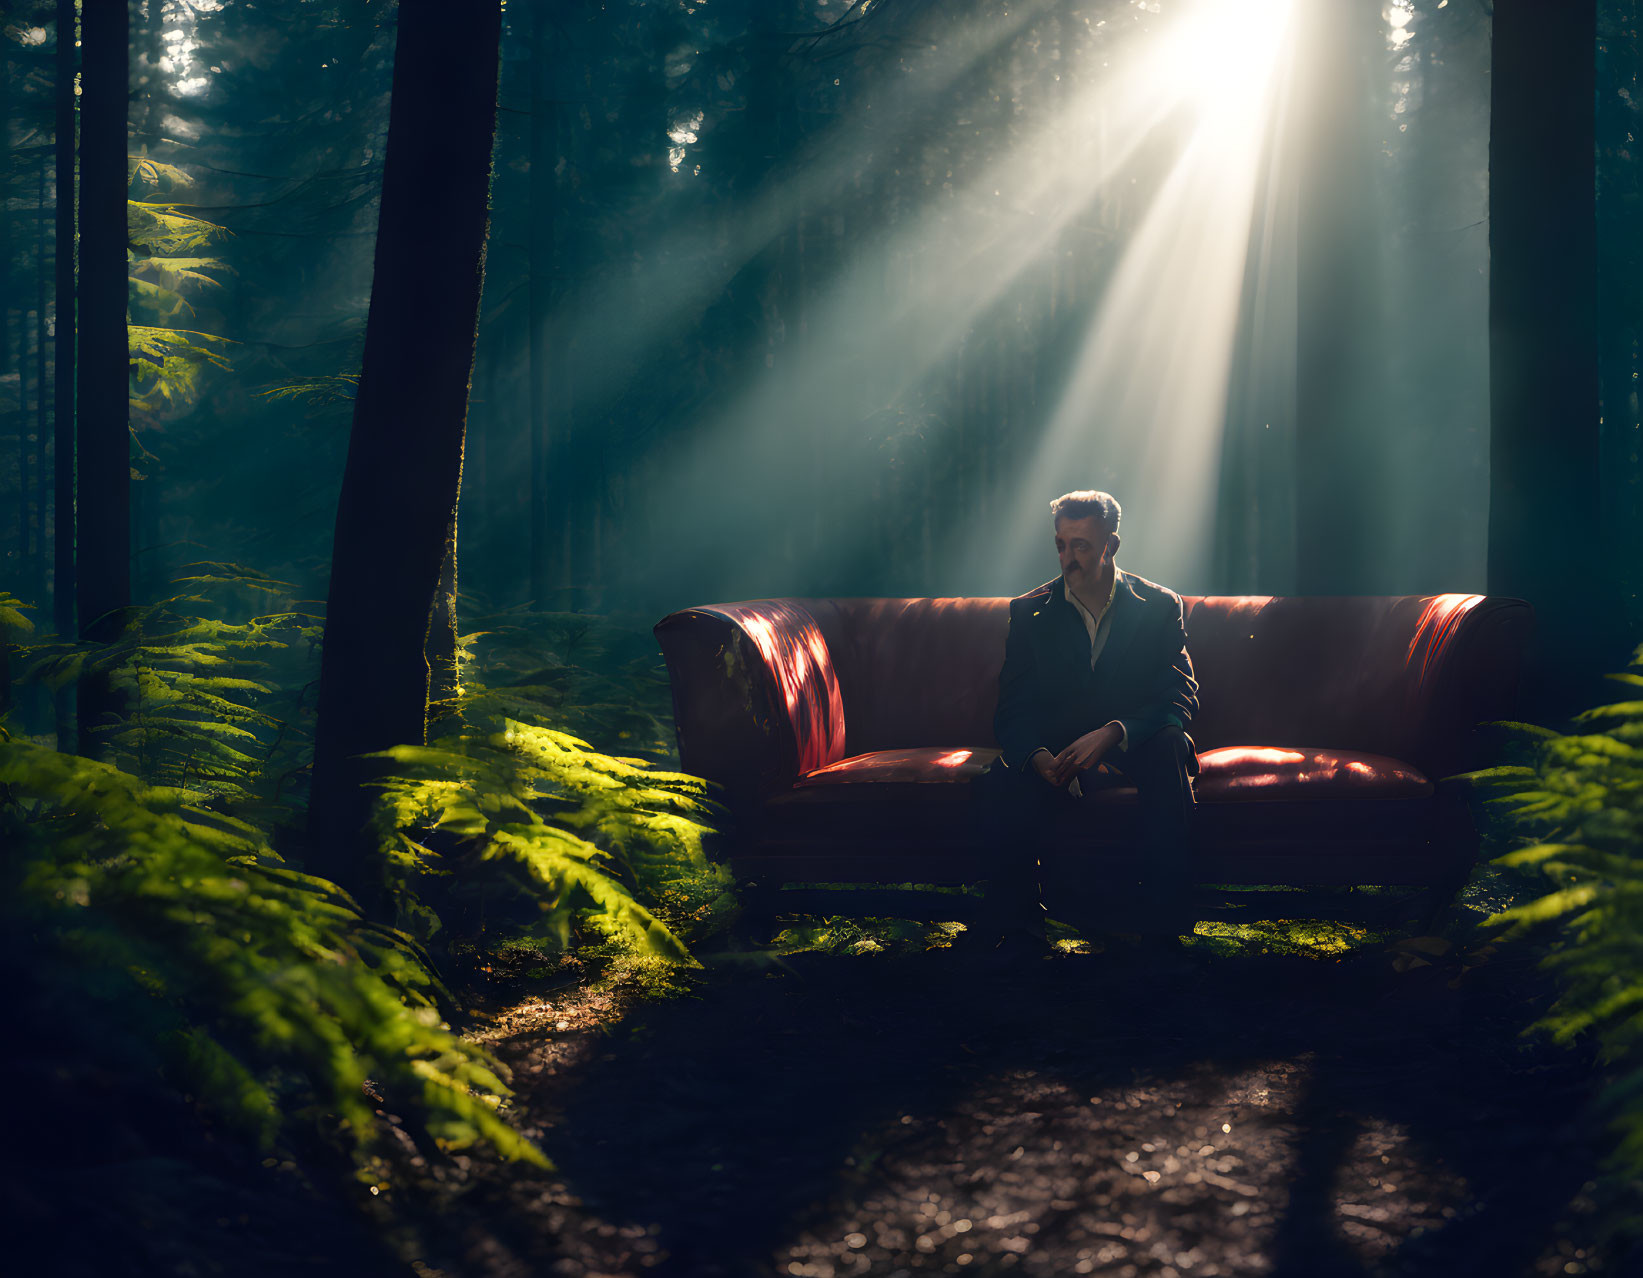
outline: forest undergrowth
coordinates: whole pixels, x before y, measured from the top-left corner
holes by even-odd
[[[675,771],[666,678],[646,628],[625,618],[465,607],[461,696],[439,714],[429,744],[386,751],[373,827],[395,917],[370,919],[342,888],[303,870],[305,806],[321,618],[276,581],[228,564],[189,568],[165,600],[132,611],[115,643],[95,647],[36,636],[22,601],[0,597],[7,697],[0,733],[0,832],[8,848],[0,961],[17,1000],[23,1086],[46,1100],[26,1126],[68,1166],[109,1163],[115,1149],[173,1145],[179,1122],[198,1128],[215,1154],[239,1148],[269,1173],[365,1208],[367,1250],[387,1239],[401,1258],[421,1245],[411,1218],[476,1153],[547,1167],[553,1138],[514,1106],[510,1073],[492,1049],[498,1023],[517,1024],[524,1006],[545,1025],[608,1031],[638,1003],[711,996],[714,974],[780,968],[794,956],[915,956],[947,948],[959,927],[879,919],[789,919],[768,944],[749,950],[725,939],[737,909],[728,873],[710,857],[716,807],[702,782]],[[1271,956],[1375,963],[1461,987],[1503,956],[1540,962],[1555,993],[1532,1007],[1525,1033],[1596,1046],[1608,1085],[1601,1104],[1615,1138],[1603,1166],[1611,1236],[1626,1239],[1643,1177],[1643,865],[1638,859],[1643,779],[1643,701],[1590,710],[1577,736],[1513,724],[1503,766],[1474,774],[1491,853],[1433,935],[1300,919],[1201,925],[1189,944],[1203,963]],[[124,694],[127,714],[100,729],[100,762],[57,748],[66,690],[96,677]],[[1106,939],[1056,925],[1057,944],[1069,956],[1100,952]],[[110,1107],[102,1129],[87,1096]],[[1638,669],[1615,678],[1643,687]]]
[[[223,564],[187,568],[165,600],[130,610],[114,643],[90,645],[37,637],[21,600],[0,598],[8,690],[0,732],[0,839],[8,849],[0,960],[20,1008],[25,1073],[69,1105],[90,1078],[129,1074],[146,1110],[179,1108],[273,1166],[351,1177],[369,1195],[483,1141],[507,1158],[546,1165],[538,1132],[520,1130],[509,1108],[508,1072],[473,1035],[471,983],[523,958],[536,969],[565,962],[632,973],[693,963],[688,949],[731,905],[724,876],[703,850],[715,808],[702,782],[667,769],[666,679],[617,621],[521,611],[489,618],[462,641],[462,689],[425,744],[400,747],[383,756],[372,830],[394,917],[370,918],[340,886],[305,871],[305,807],[322,619],[267,577]],[[118,692],[126,712],[95,729],[95,760],[57,748],[73,717],[63,693],[96,679]],[[85,1155],[100,1162],[92,1131]]]

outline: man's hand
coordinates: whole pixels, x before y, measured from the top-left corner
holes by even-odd
[[[1048,759],[1047,751],[1042,757],[1035,757],[1034,762],[1045,779],[1057,787],[1065,786],[1077,775],[1099,764],[1105,754],[1120,741],[1121,731],[1116,724],[1109,723],[1078,738],[1052,759]]]
[[[1038,773],[1047,783],[1058,787],[1067,783],[1063,780],[1057,780],[1056,756],[1052,755],[1048,749],[1040,749],[1032,755],[1031,762]]]

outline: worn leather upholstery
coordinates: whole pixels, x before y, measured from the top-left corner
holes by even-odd
[[[1433,782],[1417,768],[1396,759],[1365,752],[1312,748],[1242,746],[1224,747],[1200,754],[1195,790],[1199,802],[1260,802],[1290,799],[1419,798],[1433,794]],[[992,749],[897,749],[855,755],[801,775],[789,791],[772,797],[771,803],[802,806],[851,800],[870,803],[903,800],[939,802],[968,800],[968,787],[999,754]],[[1133,801],[1136,791],[1117,773],[1103,766],[1098,776],[1084,778],[1088,802],[1104,805]]]
[[[1206,849],[1275,846],[1293,857],[1324,855],[1323,844],[1418,853],[1438,822],[1433,800],[1442,778],[1476,764],[1475,725],[1509,715],[1533,613],[1522,600],[1452,594],[1396,597],[1183,597],[1188,644],[1199,683],[1200,713],[1188,727],[1199,753],[1199,825]],[[1008,599],[840,599],[764,600],[689,609],[666,618],[655,628],[670,669],[682,765],[726,786],[752,844],[788,850],[844,839],[950,850],[975,837],[968,783],[997,756],[991,728],[1008,619]],[[1125,841],[1132,833],[1135,791],[1115,775],[1088,778],[1086,804],[1110,810],[1097,841]]]
[[[666,617],[656,629],[671,671],[682,762],[687,770],[733,786],[780,791],[806,772],[869,752],[899,749],[997,748],[990,730],[1008,620],[1007,599],[768,600],[689,609]],[[1523,601],[1467,595],[1391,597],[1184,597],[1188,643],[1200,686],[1201,711],[1189,728],[1200,753],[1230,745],[1346,746],[1411,762],[1432,777],[1463,768],[1473,725],[1506,707],[1533,615]]]

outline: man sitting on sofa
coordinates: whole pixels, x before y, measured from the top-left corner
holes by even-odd
[[[1150,947],[1173,948],[1189,922],[1182,916],[1197,760],[1187,727],[1198,707],[1197,684],[1185,642],[1181,596],[1162,586],[1116,568],[1120,505],[1106,492],[1077,490],[1050,503],[1061,576],[1012,602],[994,728],[1002,755],[978,781],[979,797],[987,817],[989,854],[995,858],[982,937],[1009,954],[1048,952],[1037,872],[1040,850],[1053,824],[1093,786],[1094,768],[1106,762],[1138,790],[1147,871],[1137,927]],[[1093,822],[1101,811],[1093,805],[1081,815]]]

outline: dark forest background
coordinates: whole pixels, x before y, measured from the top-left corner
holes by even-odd
[[[644,614],[730,597],[802,594],[1013,594],[1054,573],[1048,551],[994,550],[1026,459],[1067,381],[1097,300],[1171,153],[1167,130],[1083,208],[1010,208],[995,175],[1052,165],[1056,109],[1145,26],[1148,7],[1087,0],[1017,6],[822,0],[513,5],[505,16],[491,227],[463,483],[463,590],[488,609],[524,604]],[[394,37],[391,3],[152,3],[132,8],[129,198],[167,220],[131,249],[131,318],[157,345],[133,356],[131,528],[135,599],[155,598],[180,565],[207,558],[253,566],[321,599],[366,318]],[[1350,37],[1355,80],[1332,164],[1356,173],[1347,249],[1365,268],[1301,320],[1348,326],[1359,361],[1320,393],[1286,357],[1282,306],[1234,365],[1212,553],[1191,564],[1151,555],[1139,530],[1123,554],[1128,567],[1192,593],[1486,591],[1489,517],[1488,248],[1489,13],[1473,0],[1407,9],[1401,27],[1368,4]],[[52,595],[57,549],[59,70],[55,6],[11,4],[5,21],[7,154],[0,390],[6,589],[44,607]],[[1631,0],[1605,0],[1600,15],[1598,113],[1602,423],[1601,510],[1606,583],[1638,631],[1639,495],[1636,17]],[[1366,436],[1357,532],[1334,535],[1326,568],[1298,564],[1298,549],[1321,540],[1304,502],[1309,453],[1297,449],[1297,384],[1307,419]],[[1019,270],[979,306],[965,295],[978,236],[1027,242]],[[1172,495],[1125,488],[1096,447],[1067,486],[1112,484],[1141,531]],[[1303,183],[1275,223],[1279,241],[1299,235],[1293,210],[1313,207]],[[1267,296],[1295,288],[1293,252],[1273,257]]]

